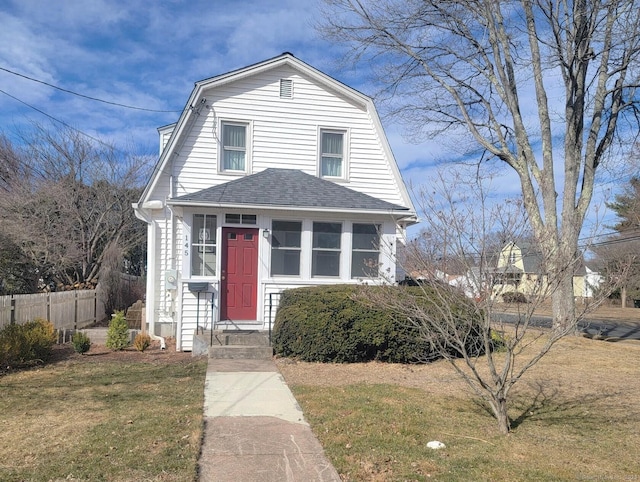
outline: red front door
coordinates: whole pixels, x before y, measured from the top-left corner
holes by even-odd
[[[223,258],[221,278],[221,320],[256,320],[257,294],[258,242],[258,229],[240,228],[223,228]]]

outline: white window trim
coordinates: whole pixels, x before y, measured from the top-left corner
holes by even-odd
[[[350,236],[349,243],[350,241],[349,262],[349,275],[350,279],[354,280],[381,279],[382,254],[383,232],[383,227],[381,223],[375,222],[352,222],[350,226]],[[354,229],[355,225],[372,225],[376,226],[378,237],[378,250],[371,249],[355,248],[353,246]],[[370,277],[363,275],[354,276],[353,269],[353,259],[354,253],[363,253],[365,252],[377,254],[377,277]]]
[[[348,181],[349,177],[349,164],[350,142],[350,132],[349,128],[337,127],[319,126],[317,133],[317,176],[324,179],[342,181]],[[325,133],[334,133],[343,134],[343,141],[342,174],[341,176],[322,176],[322,134]]]
[[[220,119],[217,127],[218,137],[218,172],[222,174],[234,175],[235,174],[246,174],[251,172],[252,156],[252,139],[253,121],[234,119],[223,118],[225,119]],[[245,166],[245,170],[228,170],[224,169],[224,161],[223,126],[228,125],[246,126]]]
[[[311,223],[310,235],[309,254],[309,275],[310,279],[318,280],[319,279],[344,279],[345,260],[348,258],[350,259],[350,255],[345,254],[345,222],[341,221],[321,220],[317,220],[313,219]],[[313,236],[314,232],[313,227],[314,223],[333,224],[338,224],[341,226],[340,239],[340,249],[330,248],[314,248],[313,243]],[[315,251],[334,252],[339,252],[338,269],[338,275],[313,275],[313,256]]]
[[[222,217],[223,226],[243,227],[258,227],[259,224],[258,219],[258,214],[254,212],[245,213],[231,212],[226,212],[221,215]],[[227,215],[236,215],[240,216],[240,222],[234,223],[236,222],[227,221]],[[256,220],[255,223],[243,222],[244,216],[255,216]]]
[[[273,222],[295,222],[300,223],[300,247],[288,247],[274,248],[270,242],[269,245],[269,258],[268,275],[270,279],[284,279],[288,278],[295,279],[300,279],[304,278],[303,271],[304,273],[304,260],[305,248],[304,244],[305,240],[305,224],[303,219],[291,219],[275,217],[270,220],[269,228],[273,233]],[[272,274],[273,250],[297,250],[300,252],[299,265],[299,275]]]
[[[207,279],[212,280],[217,280],[219,276],[221,259],[220,254],[221,225],[219,213],[207,212],[207,210],[193,212],[185,215],[182,221],[182,238],[180,242],[182,262],[182,273],[187,276],[183,276],[183,281],[188,281],[192,279],[199,280]],[[216,217],[216,258],[215,275],[197,275],[193,274],[192,262],[193,248],[192,232],[193,222],[193,217],[198,214],[203,214]]]

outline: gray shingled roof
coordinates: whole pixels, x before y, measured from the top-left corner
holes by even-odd
[[[515,244],[520,248],[521,252],[524,269],[524,273],[540,273],[544,271],[543,262],[543,256],[539,248],[532,243],[525,241],[516,241]],[[581,260],[575,271],[574,275],[583,275],[587,273],[584,265],[584,260]]]
[[[178,205],[182,204],[249,205],[263,205],[271,207],[324,208],[338,208],[347,210],[378,211],[392,211],[409,212],[408,208],[381,200],[334,183],[305,173],[299,170],[269,168],[261,172],[169,200],[171,204]]]
[[[524,241],[516,242],[516,244],[520,249],[525,273],[537,273],[541,272],[542,259],[542,255],[540,251],[536,246],[529,242]]]

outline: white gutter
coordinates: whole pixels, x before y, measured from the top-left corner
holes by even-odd
[[[330,212],[366,214],[374,214],[397,215],[409,218],[416,215],[408,208],[396,210],[379,210],[334,208],[320,207],[290,206],[252,204],[227,204],[197,201],[173,201],[169,200],[167,204],[175,206],[224,209],[276,210],[316,212],[326,213]]]

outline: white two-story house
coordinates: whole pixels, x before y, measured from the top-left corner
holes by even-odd
[[[394,281],[396,244],[400,241],[406,226],[416,222],[415,210],[395,161],[372,100],[285,52],[277,57],[235,71],[197,82],[177,123],[159,129],[161,157],[135,209],[136,215],[148,224],[148,270],[146,304],[146,317],[151,334],[176,337],[177,350],[191,351],[194,331],[219,327],[267,329],[273,321],[280,292],[290,288],[323,284]]]

